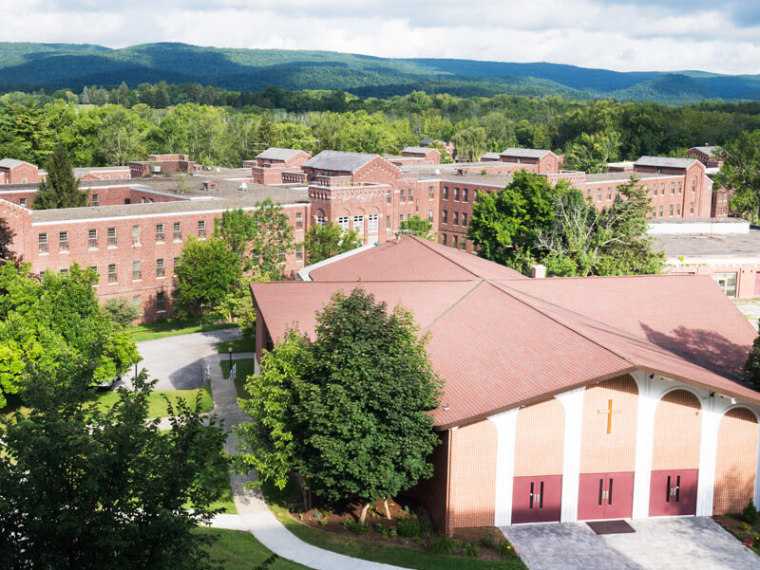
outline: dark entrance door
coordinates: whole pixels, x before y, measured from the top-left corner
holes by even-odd
[[[512,523],[549,522],[556,522],[560,520],[562,475],[552,476],[515,477],[513,487],[513,502]]]
[[[690,470],[661,470],[652,472],[650,492],[650,516],[665,516],[694,515],[696,511],[697,485],[698,479],[698,470],[692,469]]]
[[[585,520],[619,518],[626,518],[631,516],[633,499],[633,472],[617,472],[615,473],[587,474],[580,474],[578,519]]]

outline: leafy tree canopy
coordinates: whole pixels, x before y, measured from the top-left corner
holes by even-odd
[[[306,232],[304,245],[305,249],[307,262],[313,264],[359,247],[363,244],[358,235],[358,230],[343,231],[338,225],[330,222],[323,225],[319,224],[314,225]]]
[[[204,569],[212,567],[202,537],[192,532],[199,524],[207,523],[216,511],[209,507],[219,494],[209,482],[226,466],[221,452],[224,435],[214,419],[201,418],[197,406],[181,402],[168,412],[174,416],[169,432],[159,432],[158,420],[148,421],[148,400],[152,384],[145,381],[145,371],[135,380],[135,390],[120,389],[118,402],[107,413],[86,400],[94,377],[91,368],[65,365],[52,376],[36,372],[25,381],[22,399],[31,409],[28,415],[17,414],[0,425],[0,498],[0,550],[5,568],[93,569],[172,568]]]
[[[33,208],[38,209],[69,208],[86,206],[89,202],[89,191],[81,192],[79,188],[79,181],[75,178],[74,173],[65,148],[59,143],[46,163],[47,179],[40,182],[38,191],[33,204]]]
[[[11,260],[15,259],[15,255],[11,248],[12,243],[16,233],[9,225],[5,219],[0,217],[0,260]]]
[[[425,351],[426,337],[420,338],[411,314],[399,306],[389,313],[387,307],[359,287],[348,294],[338,293],[318,315],[314,342],[294,332],[264,358],[262,374],[248,378],[247,389],[253,397],[242,404],[254,421],[241,426],[238,433],[250,451],[238,457],[238,465],[245,469],[256,468],[261,478],[283,486],[292,470],[301,472],[311,490],[327,500],[359,499],[366,503],[395,495],[432,474],[432,465],[426,461],[437,442],[431,417],[424,412],[437,407],[441,381],[434,372]]]
[[[95,383],[108,381],[121,374],[140,359],[136,347],[129,334],[113,322],[100,308],[93,291],[98,276],[91,270],[84,270],[75,264],[64,277],[47,271],[40,280],[28,274],[28,264],[5,263],[0,268],[0,408],[6,404],[5,395],[18,392],[21,380],[33,369],[42,374],[54,375],[64,362],[85,363],[92,367]]]
[[[431,241],[435,241],[437,238],[437,234],[433,230],[433,225],[431,221],[426,219],[422,219],[418,214],[415,214],[408,219],[400,222],[400,228],[402,232],[413,235],[418,236]]]
[[[757,220],[760,213],[760,130],[755,130],[751,132],[743,131],[733,140],[727,142],[721,146],[718,155],[725,162],[715,178],[715,184],[733,189],[736,193],[731,199],[731,210],[740,214],[748,216],[752,220]]]

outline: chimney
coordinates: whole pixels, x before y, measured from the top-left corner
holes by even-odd
[[[540,263],[535,265],[531,266],[531,277],[537,279],[542,279],[546,277],[546,267]]]

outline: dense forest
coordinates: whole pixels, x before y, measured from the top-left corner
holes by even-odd
[[[620,72],[541,62],[519,63],[454,59],[396,59],[327,51],[243,49],[205,47],[176,43],[145,44],[116,49],[96,45],[17,43],[0,43],[0,91],[71,88],[78,90],[94,83],[116,87],[123,81],[131,87],[162,81],[178,84],[198,82],[232,90],[260,91],[271,85],[290,90],[319,89],[340,89],[361,97],[387,97],[419,91],[466,96],[491,96],[502,93],[529,96],[557,95],[574,100],[614,99],[622,101],[644,101],[679,105],[711,100],[760,100],[760,75],[725,75],[696,71],[659,72],[655,71]]]
[[[74,166],[121,165],[153,153],[184,152],[203,165],[240,166],[242,161],[273,145],[317,151],[328,149],[392,154],[427,137],[455,143],[458,158],[477,157],[480,153],[515,146],[552,149],[567,156],[571,166],[594,172],[601,162],[638,158],[643,155],[681,156],[687,147],[732,141],[740,131],[760,129],[760,103],[705,102],[680,107],[610,100],[579,102],[557,96],[531,97],[500,94],[488,97],[466,97],[417,91],[385,98],[362,98],[339,91],[290,91],[272,87],[259,92],[236,92],[193,83],[178,85],[162,83],[108,89],[92,85],[76,93],[61,89],[51,94],[11,92],[0,97],[0,157],[19,158],[42,166],[59,141],[68,151]]]

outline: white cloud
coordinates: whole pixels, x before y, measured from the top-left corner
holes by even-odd
[[[715,2],[675,0],[532,0],[477,0],[470,2],[443,0],[387,0],[381,5],[375,1],[311,0],[217,0],[213,2],[197,0],[133,0],[129,3],[89,0],[0,0],[4,15],[4,41],[94,43],[115,47],[163,41],[230,47],[332,50],[389,57],[439,57],[524,62],[545,61],[620,70],[664,70],[697,69],[726,73],[757,73],[760,59],[760,11],[738,0],[728,0],[717,9]]]

